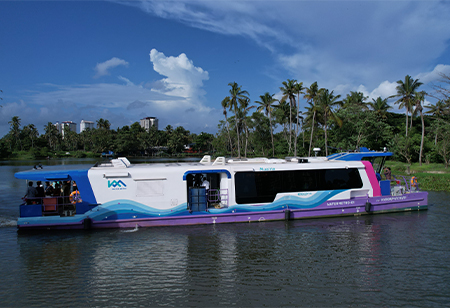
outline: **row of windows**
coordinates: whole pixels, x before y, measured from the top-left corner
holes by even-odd
[[[278,193],[300,192],[305,191],[337,190],[344,189],[361,188],[363,185],[359,172],[357,168],[350,168],[348,169],[332,169],[310,170],[275,171],[261,172],[237,172],[235,175],[236,201],[238,204],[261,203],[268,203],[273,201]]]

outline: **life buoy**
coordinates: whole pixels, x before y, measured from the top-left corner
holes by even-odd
[[[412,187],[416,187],[417,185],[417,179],[414,175],[411,179],[411,185]]]
[[[73,191],[70,195],[69,198],[71,203],[74,205],[77,203],[83,202],[82,201],[82,200],[80,196],[80,194],[78,190],[75,190],[77,191]]]

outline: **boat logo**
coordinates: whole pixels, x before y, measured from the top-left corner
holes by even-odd
[[[123,181],[119,180],[119,181],[114,180],[112,181],[108,180],[108,188],[111,188],[113,190],[122,190],[126,189],[126,185]]]

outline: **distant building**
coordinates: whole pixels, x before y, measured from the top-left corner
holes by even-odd
[[[149,131],[150,127],[154,126],[156,129],[157,131],[158,129],[158,119],[155,117],[147,117],[145,118],[140,120],[140,126],[144,128],[147,131]]]
[[[80,124],[80,132],[81,134],[84,130],[89,129],[94,129],[94,122],[90,121],[86,121],[82,120]]]
[[[64,137],[64,131],[68,129],[70,131],[72,131],[76,133],[77,129],[77,125],[75,122],[71,121],[65,121],[60,123],[58,122],[55,124],[54,124],[60,134],[62,134],[63,139]]]

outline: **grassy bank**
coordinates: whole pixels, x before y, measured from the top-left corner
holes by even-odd
[[[442,191],[450,191],[450,169],[446,169],[443,164],[423,164],[420,167],[418,163],[414,163],[409,167],[410,175],[415,175],[418,180],[421,190]],[[386,166],[390,167],[393,175],[408,175],[408,164],[400,162],[392,161],[387,161]]]

